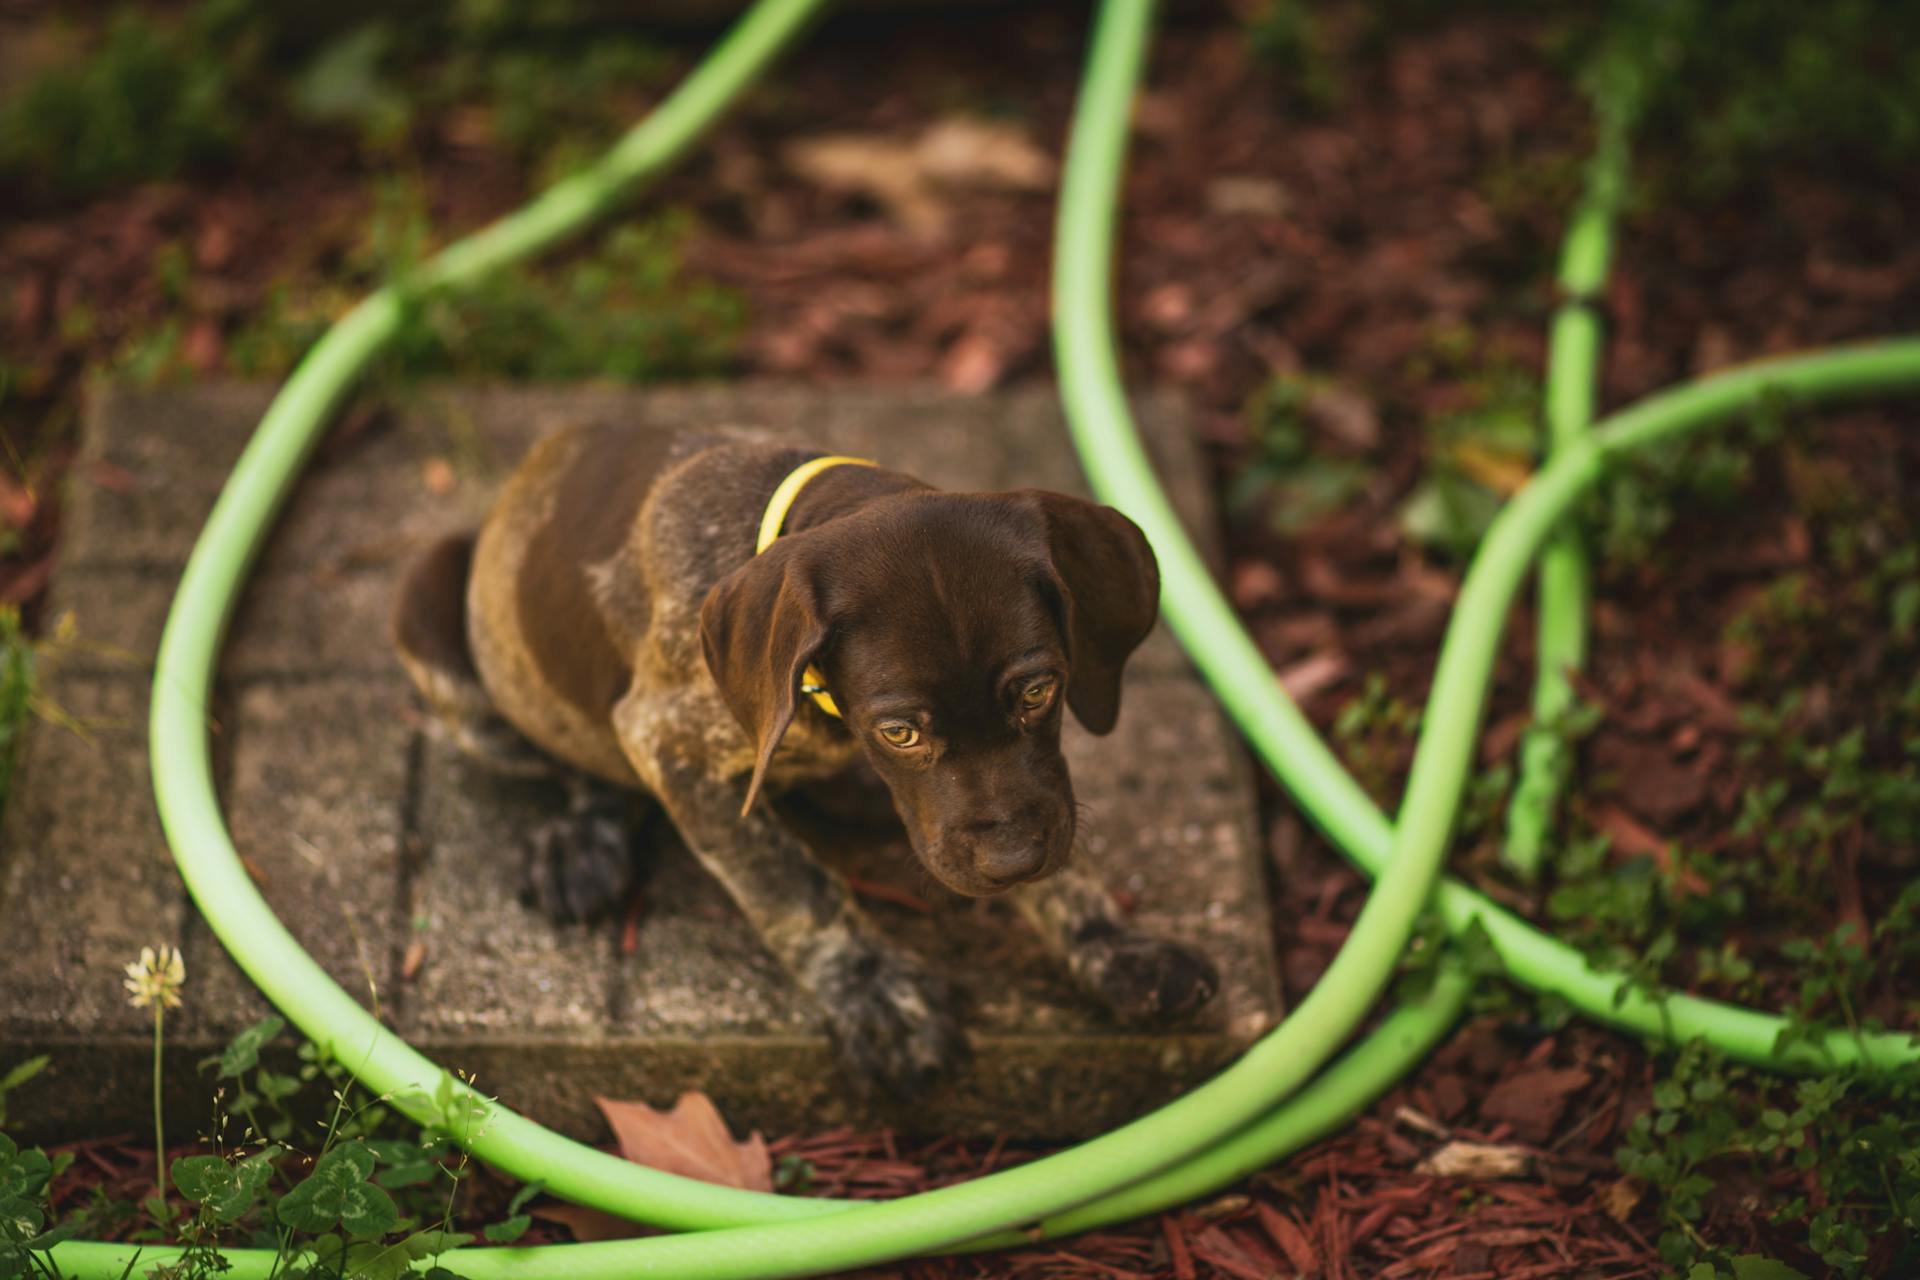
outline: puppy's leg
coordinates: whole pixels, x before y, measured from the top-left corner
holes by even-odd
[[[742,815],[746,779],[727,775],[712,763],[719,749],[701,727],[731,723],[727,710],[713,697],[635,694],[616,707],[615,724],[630,760],[703,865],[723,884],[787,972],[819,1002],[848,1074],[863,1087],[877,1085],[897,1097],[910,1098],[965,1061],[968,1049],[953,1013],[946,984],[883,938],[860,912],[843,880],[819,863],[774,817],[764,796]]]
[[[1174,1021],[1207,1004],[1219,987],[1218,971],[1206,956],[1193,948],[1146,934],[1125,923],[1118,908],[1102,884],[1086,872],[1072,865],[1047,879],[1021,886],[1012,893],[1015,903],[1079,986],[1128,1024],[1152,1024]]]
[[[532,828],[525,842],[521,897],[557,923],[592,922],[616,912],[629,898],[637,878],[635,837],[644,819],[644,798],[587,777],[538,750],[496,712],[478,676],[468,647],[465,600],[475,537],[470,533],[451,536],[435,544],[409,569],[393,613],[393,635],[400,659],[430,712],[434,731],[481,768],[500,776],[550,781],[565,789],[566,811]]]
[[[565,771],[559,763],[538,750],[498,715],[475,669],[468,641],[466,604],[467,586],[476,535],[470,532],[444,537],[413,563],[406,574],[392,614],[392,633],[398,656],[431,715],[432,729],[467,757],[494,774],[521,777],[559,778]]]
[[[593,923],[616,914],[629,902],[639,878],[639,836],[646,819],[647,799],[634,792],[617,788],[571,771],[562,780],[567,796],[567,810],[533,827],[525,841],[520,898],[524,904],[537,907],[556,924]]]

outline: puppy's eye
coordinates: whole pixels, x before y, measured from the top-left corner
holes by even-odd
[[[881,726],[878,731],[883,740],[896,749],[907,749],[916,746],[920,740],[920,732],[912,726],[903,723],[893,722]]]
[[[1021,693],[1021,706],[1028,711],[1037,711],[1048,705],[1052,698],[1056,687],[1057,681],[1050,676],[1029,683]]]

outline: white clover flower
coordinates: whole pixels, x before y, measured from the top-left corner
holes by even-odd
[[[173,947],[163,944],[158,949],[143,947],[139,959],[125,965],[126,978],[123,985],[130,994],[130,1003],[137,1008],[147,1007],[157,1002],[162,1007],[180,1008],[182,1003],[179,993],[185,978],[184,962],[181,953]]]

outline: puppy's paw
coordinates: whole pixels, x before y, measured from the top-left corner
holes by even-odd
[[[876,1090],[900,1100],[911,1100],[926,1093],[937,1081],[964,1066],[971,1053],[955,1015],[952,988],[912,958],[879,941],[854,938],[832,949],[813,966],[810,984],[825,1013],[844,1069],[857,1086],[870,1093]]]
[[[1125,1024],[1152,1025],[1178,1021],[1207,1004],[1219,989],[1219,973],[1211,960],[1199,950],[1122,927],[1078,943],[1071,958],[1073,971],[1083,984]]]
[[[526,844],[520,901],[537,908],[556,924],[593,923],[622,910],[636,884],[633,825],[624,805],[609,801],[593,803],[543,822],[530,833]]]

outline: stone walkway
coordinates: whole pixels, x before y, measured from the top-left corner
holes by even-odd
[[[852,840],[855,872],[938,902],[932,916],[879,899],[868,904],[879,923],[948,966],[967,994],[977,1062],[966,1077],[911,1113],[855,1105],[845,1096],[817,1022],[722,895],[669,832],[656,833],[655,866],[633,928],[554,928],[515,902],[515,830],[555,798],[477,775],[426,735],[386,640],[390,594],[410,553],[438,533],[475,522],[493,488],[532,439],[565,423],[611,419],[651,430],[726,423],[766,427],[886,462],[953,489],[1036,485],[1084,492],[1052,394],[1044,388],[963,400],[925,391],[829,390],[751,384],[654,390],[425,388],[380,417],[352,419],[319,452],[253,578],[226,647],[212,732],[227,811],[239,849],[283,921],[345,988],[443,1065],[465,1069],[505,1102],[574,1134],[601,1137],[593,1095],[667,1101],[689,1086],[710,1091],[733,1122],[786,1132],[844,1122],[929,1130],[1075,1136],[1120,1122],[1207,1076],[1277,1017],[1278,999],[1250,775],[1230,731],[1164,632],[1133,663],[1120,728],[1106,740],[1069,732],[1075,788],[1088,811],[1087,849],[1113,884],[1137,898],[1140,922],[1205,946],[1221,966],[1226,987],[1204,1022],[1151,1036],[1115,1030],[1065,989],[1007,908],[930,891],[901,845]],[[169,1115],[184,1138],[205,1128],[211,1091],[196,1062],[268,1008],[198,916],[173,869],[154,811],[144,746],[150,663],[176,578],[227,472],[272,394],[264,385],[210,385],[181,390],[102,389],[93,397],[49,617],[71,610],[85,643],[49,676],[44,691],[85,733],[42,721],[31,732],[0,842],[0,1063],[47,1051],[54,1067],[13,1101],[41,1137],[142,1129],[146,1122],[151,1023],[121,992],[119,967],[144,945],[179,941],[189,970],[185,1010],[169,1019]],[[1191,524],[1210,525],[1206,486],[1176,407],[1156,400],[1144,409],[1162,472]]]

